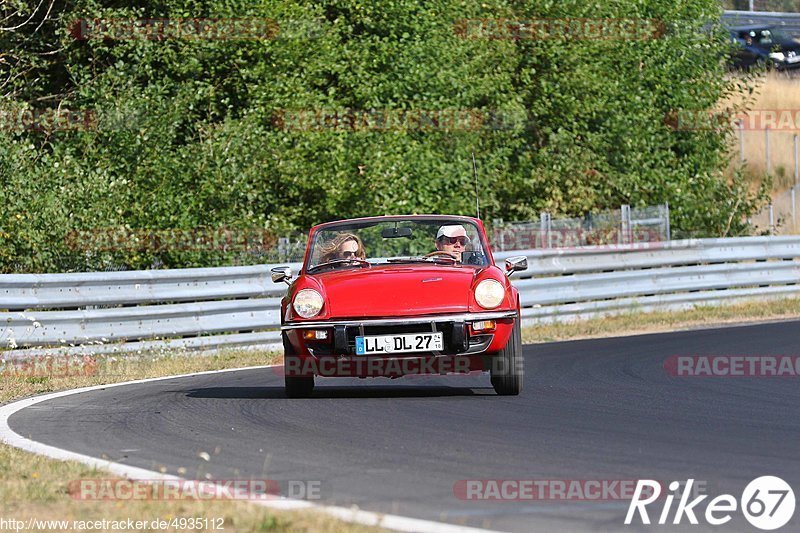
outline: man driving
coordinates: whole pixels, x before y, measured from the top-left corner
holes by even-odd
[[[462,225],[446,225],[440,227],[437,233],[436,240],[436,247],[438,251],[446,252],[455,258],[458,262],[462,262],[462,253],[465,249],[466,245],[470,240],[465,229]]]

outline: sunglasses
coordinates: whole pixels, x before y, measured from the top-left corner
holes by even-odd
[[[442,236],[439,240],[444,243],[449,243],[447,244],[453,245],[457,243],[460,243],[463,247],[466,243],[466,237],[450,237]]]
[[[342,251],[340,254],[341,258],[356,258],[357,256],[357,252],[349,251]]]

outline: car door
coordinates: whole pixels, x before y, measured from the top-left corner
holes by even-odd
[[[741,31],[736,37],[737,44],[739,45],[737,55],[740,64],[744,67],[750,67],[756,64],[761,56],[755,42],[754,38],[749,31]]]

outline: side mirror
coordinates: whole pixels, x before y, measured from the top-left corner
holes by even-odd
[[[290,280],[292,276],[292,272],[290,267],[276,267],[271,269],[272,275],[272,281],[275,283],[286,282],[288,286]]]
[[[507,277],[517,271],[523,271],[528,268],[527,257],[525,256],[513,256],[505,260],[505,266]]]

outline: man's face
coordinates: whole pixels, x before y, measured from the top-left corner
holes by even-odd
[[[357,259],[358,245],[354,240],[348,240],[340,246],[339,253],[339,259]]]
[[[441,251],[447,252],[454,256],[459,262],[462,258],[462,252],[464,251],[466,242],[466,237],[462,236],[454,237],[441,236],[437,241],[437,249]]]

